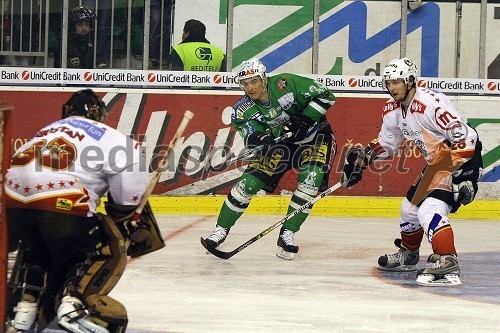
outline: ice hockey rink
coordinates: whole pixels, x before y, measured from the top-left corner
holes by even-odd
[[[500,332],[500,220],[468,220],[452,219],[461,269],[462,287],[425,287],[416,285],[414,272],[393,275],[376,270],[377,259],[381,254],[397,252],[392,242],[398,235],[399,220],[395,218],[349,218],[310,216],[295,239],[301,250],[291,262],[275,257],[278,228],[226,261],[207,253],[198,240],[209,235],[216,222],[216,216],[157,215],[166,245],[162,250],[129,261],[126,272],[110,295],[126,305],[129,316],[128,333],[168,332],[428,332]],[[219,247],[224,251],[231,251],[280,220],[282,215],[244,215],[232,229],[225,243]],[[431,250],[429,243],[423,243],[419,267],[424,267]]]

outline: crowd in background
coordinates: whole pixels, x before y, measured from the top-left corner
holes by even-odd
[[[173,16],[174,0],[150,0],[149,13],[145,0],[132,0],[130,9],[128,0],[69,0],[65,7],[65,0],[1,0],[0,51],[0,66],[25,66],[48,67],[89,68],[173,69],[170,63],[172,44]],[[74,25],[80,22],[87,24],[82,33],[77,32]],[[175,57],[174,67],[179,70],[179,60],[178,53],[174,51]],[[147,43],[143,38],[149,27],[149,39]],[[205,27],[200,21],[203,31],[202,41],[209,43],[204,37]],[[75,54],[84,54],[79,59]],[[63,14],[66,9],[67,22]],[[63,38],[66,31],[68,38]],[[221,69],[226,65],[215,67]],[[65,56],[68,60],[65,66]],[[187,42],[193,40],[188,38]]]

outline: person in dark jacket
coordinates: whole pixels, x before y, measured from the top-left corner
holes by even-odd
[[[95,14],[89,7],[83,6],[73,8],[69,15],[69,31],[67,47],[67,62],[66,67],[68,68],[89,69],[94,68],[94,45],[92,32],[95,24]],[[61,54],[62,54],[59,49],[54,56],[54,67],[60,68],[62,63]]]

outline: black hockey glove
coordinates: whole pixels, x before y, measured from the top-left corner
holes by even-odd
[[[247,146],[249,149],[253,149],[259,146],[263,146],[263,147],[260,153],[265,154],[271,145],[272,146],[275,142],[275,138],[271,133],[257,132],[253,132],[248,136],[247,141]]]
[[[458,169],[453,172],[452,183],[452,188],[454,200],[464,205],[471,203],[473,201],[478,190],[478,182],[483,170],[483,163],[481,155],[481,142],[478,140],[476,144],[476,151],[474,156],[468,161],[462,164]]]
[[[311,128],[315,123],[315,121],[308,117],[303,115],[292,115],[290,120],[282,128],[281,135],[288,138],[285,141],[293,143],[302,141],[306,138],[308,133]]]
[[[363,162],[365,153],[363,149],[356,147],[351,147],[346,153],[344,163],[341,174],[341,178],[340,182],[343,187],[350,188],[354,185],[361,181],[362,177],[362,170],[367,168],[366,167]]]

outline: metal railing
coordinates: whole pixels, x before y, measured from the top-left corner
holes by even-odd
[[[0,66],[20,66],[53,67],[53,60],[57,50],[66,50],[68,45],[68,12],[77,5],[86,5],[92,7],[98,16],[94,31],[94,68],[145,69],[167,69],[166,62],[173,42],[174,0],[63,0],[59,1],[41,0],[0,0]],[[467,32],[463,25],[466,21],[462,18],[463,0],[441,2],[456,3],[454,44],[455,44],[454,58],[446,61],[454,61],[453,75],[460,78],[464,71],[464,38]],[[477,78],[486,78],[486,62],[487,4],[498,1],[474,0],[480,7],[477,23],[479,27],[479,40]],[[238,57],[236,53],[241,45],[234,45],[234,7],[246,5],[241,3],[235,4],[235,0],[228,0],[219,4],[227,5],[227,32],[225,43],[227,70],[231,71]],[[321,56],[326,57],[319,52],[320,36],[321,4],[326,0],[312,0],[314,7],[311,13],[312,31],[312,45],[310,73],[317,74]],[[401,58],[411,51],[411,45],[407,46],[408,2],[419,4],[420,0],[401,0],[401,35],[398,43]],[[61,52],[61,67],[66,67],[66,52]]]
[[[141,69],[155,68],[165,69],[170,47],[172,29],[174,0],[63,0],[58,6],[56,1],[44,0],[0,0],[1,15],[0,20],[0,66],[20,66],[53,67],[55,55],[61,54],[61,67],[67,67],[67,54],[59,50],[66,50],[68,45],[68,34],[72,28],[68,24],[68,14],[74,7],[83,5],[92,9],[97,17],[93,31],[94,51],[94,67]],[[156,54],[150,51],[150,45]]]

